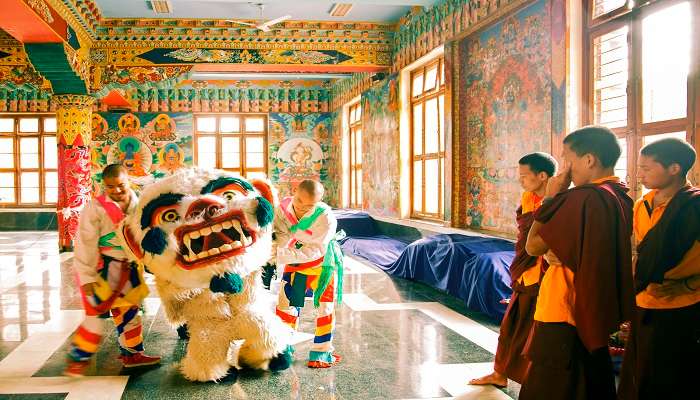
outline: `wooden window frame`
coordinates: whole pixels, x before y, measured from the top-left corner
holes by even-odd
[[[14,128],[13,132],[4,132],[0,133],[0,138],[13,138],[13,168],[0,168],[0,173],[14,173],[14,202],[10,203],[0,203],[0,208],[5,209],[57,207],[57,202],[46,202],[46,191],[45,179],[46,173],[54,172],[58,174],[58,158],[56,168],[46,168],[44,165],[44,155],[47,150],[58,153],[58,148],[48,149],[44,149],[44,137],[53,137],[57,139],[57,132],[46,132],[44,127],[46,119],[56,118],[55,114],[45,113],[16,114],[0,114],[0,118],[14,118]],[[20,177],[23,172],[37,172],[39,175],[39,202],[28,203],[26,202],[21,202],[21,179]],[[22,168],[20,163],[21,159],[20,148],[20,138],[36,138],[38,142],[38,168]],[[39,121],[39,127],[37,132],[19,132],[19,119],[30,119],[36,117]]]
[[[686,141],[692,144],[697,152],[699,144],[697,137],[700,132],[700,64],[697,60],[700,56],[700,43],[697,39],[692,42],[690,58],[691,62],[687,83],[687,105],[685,117],[667,120],[643,123],[642,43],[642,21],[646,16],[688,0],[675,0],[653,1],[628,8],[629,1],[622,7],[592,20],[592,9],[594,0],[587,0],[584,16],[585,29],[583,51],[583,74],[584,86],[583,101],[588,110],[584,115],[584,124],[596,124],[594,112],[594,65],[593,42],[595,38],[626,25],[628,30],[627,126],[610,129],[619,137],[627,139],[627,148],[622,150],[628,152],[627,177],[620,177],[628,181],[631,189],[630,195],[636,198],[643,194],[642,186],[636,177],[637,173],[638,153],[643,148],[644,137],[667,133],[686,131]],[[691,0],[690,4],[694,27],[700,22],[700,4]]]
[[[349,139],[349,147],[348,145],[349,156],[348,160],[349,164],[348,172],[349,176],[348,204],[350,208],[362,209],[363,206],[361,182],[358,186],[358,176],[362,177],[362,162],[357,162],[358,149],[361,157],[362,151],[362,143],[361,139],[362,133],[362,109],[360,101],[352,104],[348,107]],[[359,111],[360,117],[353,120],[352,116],[357,114]],[[357,132],[360,132],[360,140],[358,140]]]
[[[410,158],[411,162],[409,170],[410,174],[410,218],[432,220],[439,222],[444,222],[444,189],[445,137],[445,112],[444,107],[446,90],[444,56],[440,56],[424,64],[410,72],[410,87],[409,91],[410,103]],[[438,103],[438,113],[439,115],[439,96],[443,96],[443,117],[438,116],[438,153],[423,153],[418,155],[414,153],[414,112],[416,106],[421,105],[422,134],[421,136],[423,152],[425,148],[426,137],[425,132],[425,103],[434,98]],[[425,212],[426,199],[425,161],[438,159],[438,213]],[[414,203],[414,187],[415,183],[414,172],[414,163],[421,161],[422,181],[422,209],[417,211]],[[436,86],[426,92],[425,83],[427,71],[437,64]],[[414,77],[422,74],[422,92],[416,97],[413,93]]]
[[[269,161],[268,144],[268,131],[269,133],[268,115],[261,113],[195,113],[193,117],[194,159],[195,165],[198,165],[198,142],[201,137],[215,137],[216,157],[215,168],[240,174],[243,177],[247,177],[247,173],[262,173],[269,177],[268,165]],[[239,138],[239,168],[222,168],[222,138]],[[246,164],[247,163],[246,138],[263,138],[263,167],[258,167],[248,168]],[[221,132],[221,119],[226,117],[235,117],[239,119],[239,132]],[[216,122],[216,127],[214,132],[199,132],[197,125],[197,118],[215,118]],[[263,132],[248,132],[246,129],[246,119],[253,117],[263,119]]]

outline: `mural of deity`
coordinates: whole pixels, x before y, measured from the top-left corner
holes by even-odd
[[[278,158],[284,162],[284,167],[280,174],[280,178],[285,178],[291,181],[302,180],[311,177],[318,177],[323,157],[323,153],[320,146],[314,140],[303,138],[294,138],[283,143],[278,152]]]
[[[104,139],[108,132],[108,124],[106,120],[100,115],[93,112],[91,121],[92,135],[92,140],[95,141],[104,140]]]
[[[139,118],[134,115],[135,114],[128,113],[119,118],[118,125],[119,129],[122,134],[134,134],[138,132],[140,128],[140,122]]]
[[[159,141],[171,141],[176,139],[175,130],[175,122],[166,114],[160,114],[152,121],[152,127],[153,131],[151,134],[151,139]]]
[[[108,155],[107,160],[109,164],[116,163],[121,163],[127,170],[130,176],[138,177],[147,176],[152,164],[152,155],[147,145],[134,137],[127,136],[118,141],[115,145],[112,146]]]
[[[177,144],[173,143],[169,143],[160,150],[158,155],[159,163],[159,170],[172,174],[177,170],[185,165],[184,162],[184,152]]]

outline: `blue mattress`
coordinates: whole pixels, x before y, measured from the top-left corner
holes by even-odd
[[[369,214],[360,211],[343,209],[334,209],[333,213],[337,221],[337,229],[345,231],[347,236],[356,237],[366,237],[379,236],[380,234],[375,222]]]
[[[397,260],[408,244],[402,241],[383,235],[368,237],[347,237],[340,241],[341,248],[345,254],[351,254],[365,259],[382,268],[388,268]]]
[[[514,257],[514,244],[507,240],[455,234],[442,234],[420,239],[410,244],[381,234],[374,220],[366,213],[354,210],[345,210],[335,209],[334,213],[338,222],[338,230],[343,229],[347,235],[340,243],[345,254],[352,255],[365,259],[392,275],[422,282],[464,300],[468,308],[482,312],[499,322],[502,318],[507,306],[499,302],[511,296],[509,267]]]
[[[514,257],[514,244],[507,240],[492,238],[476,237],[454,234],[441,234],[415,241],[406,248],[395,263],[383,269],[392,275],[419,281],[442,290],[465,301],[468,308],[482,312],[500,322],[507,306],[499,302],[511,296],[509,267]]]

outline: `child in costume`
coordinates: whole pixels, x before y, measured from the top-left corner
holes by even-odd
[[[308,368],[327,368],[339,362],[341,357],[333,352],[332,339],[334,324],[334,300],[340,302],[342,293],[342,253],[336,239],[336,221],[329,206],[321,201],[324,190],[320,183],[310,180],[306,180],[300,183],[294,196],[283,199],[275,214],[275,227],[277,247],[276,258],[277,265],[283,265],[282,282],[278,298],[277,315],[292,328],[297,329],[300,312],[307,296],[312,296],[317,312],[315,336],[309,356]]]
[[[134,263],[129,262],[116,236],[117,227],[122,219],[137,206],[137,196],[130,188],[126,169],[117,163],[106,167],[102,174],[105,189],[105,193],[90,202],[82,211],[75,245],[74,266],[79,279],[81,295],[86,314],[85,319],[73,336],[72,347],[68,354],[70,361],[63,375],[72,376],[83,376],[88,366],[90,358],[97,350],[104,330],[103,319],[111,316],[117,328],[121,359],[125,368],[158,364],[161,358],[144,355],[142,327],[139,305],[148,294],[148,288],[144,281],[142,269]]]

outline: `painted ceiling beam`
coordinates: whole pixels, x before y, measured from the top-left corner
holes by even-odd
[[[43,7],[40,6],[32,7],[26,2],[22,0],[2,0],[2,11],[0,14],[0,27],[22,43],[61,43],[65,38],[67,26],[66,22],[51,9],[42,2]]]

